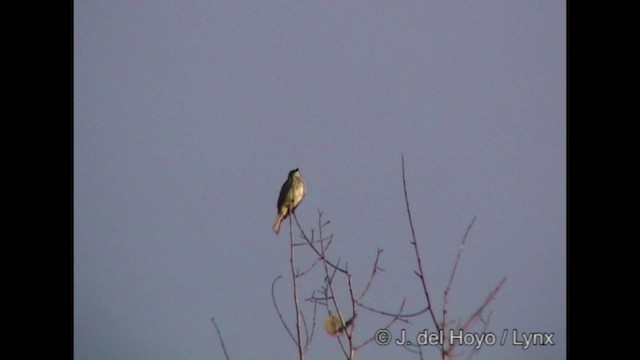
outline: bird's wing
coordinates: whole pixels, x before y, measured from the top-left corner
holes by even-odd
[[[278,200],[277,206],[278,212],[282,206],[284,206],[287,199],[287,193],[291,186],[291,180],[289,179],[282,185]]]

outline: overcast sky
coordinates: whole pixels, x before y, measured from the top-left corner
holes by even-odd
[[[330,223],[323,232],[335,235],[329,254],[349,266],[357,294],[365,288],[378,247],[384,249],[379,265],[386,270],[377,274],[364,303],[393,312],[406,297],[406,312],[424,309],[403,197],[400,157],[404,154],[411,209],[428,283],[439,317],[443,295],[462,235],[475,215],[450,296],[449,313],[453,324],[467,320],[504,276],[506,283],[484,314],[492,313],[487,331],[500,337],[506,329],[510,335],[507,344],[483,347],[476,359],[565,359],[566,339],[566,3],[558,0],[392,1],[127,1],[74,1],[74,352],[77,359],[224,359],[211,319],[215,317],[232,359],[295,359],[297,352],[272,306],[271,284],[278,275],[284,276],[275,289],[286,320],[293,325],[287,221],[278,237],[271,231],[279,190],[289,170],[299,167],[308,190],[296,216],[308,232],[318,228],[318,210]],[[318,327],[306,359],[343,359],[338,343]],[[417,359],[401,347],[370,344],[355,355],[362,359]],[[355,343],[364,341],[389,320],[359,308]],[[553,345],[524,348],[512,344],[512,331],[553,334]],[[394,337],[404,328],[411,337],[434,326],[426,314],[390,328]],[[301,299],[323,284],[320,271],[300,280]],[[298,248],[301,269],[313,258],[307,249]],[[343,312],[350,313],[347,294],[342,290]],[[302,309],[310,320],[312,307],[305,302]],[[437,354],[432,346],[425,351],[433,359]],[[465,359],[471,347],[461,347]],[[318,322],[327,314],[321,309]]]

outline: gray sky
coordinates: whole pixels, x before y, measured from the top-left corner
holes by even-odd
[[[210,319],[215,316],[232,359],[295,359],[296,351],[271,304],[271,282],[279,275],[289,276],[288,221],[278,237],[271,230],[279,190],[289,170],[299,167],[309,190],[296,215],[307,230],[318,225],[318,209],[331,224],[324,231],[335,235],[330,254],[349,264],[356,293],[364,288],[378,247],[384,249],[379,265],[387,271],[378,274],[365,302],[392,312],[406,296],[408,312],[424,308],[403,200],[400,155],[405,156],[409,194],[424,266],[436,309],[441,309],[442,297],[460,240],[473,216],[477,216],[459,265],[449,310],[453,321],[463,321],[474,312],[504,275],[508,280],[488,309],[493,312],[488,330],[499,338],[503,331],[554,333],[554,346],[533,346],[527,350],[510,344],[483,347],[477,359],[565,359],[566,346],[566,119],[566,5],[564,1],[177,1],[75,1],[74,14],[74,350],[76,359],[219,359],[224,357]],[[342,358],[336,341],[318,328],[307,359]],[[396,346],[371,344],[356,355],[363,359],[416,359],[414,355]],[[355,342],[365,340],[388,320],[360,309]],[[411,337],[433,324],[424,316],[390,328],[395,337],[403,327]],[[278,283],[278,298],[291,324],[293,319],[289,280]],[[322,284],[319,272],[301,284],[303,299]],[[300,261],[312,258],[301,249]]]

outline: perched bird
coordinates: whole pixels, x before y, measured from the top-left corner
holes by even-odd
[[[334,336],[338,336],[342,334],[346,328],[350,327],[353,323],[355,319],[356,314],[350,319],[343,325],[341,321],[339,316],[335,315],[336,314],[329,313],[328,317],[325,320],[324,324],[325,330],[329,335]]]
[[[277,203],[277,214],[273,226],[273,230],[277,235],[279,232],[281,222],[289,216],[301,202],[305,195],[305,185],[298,168],[297,168],[290,171],[287,179],[282,186]]]

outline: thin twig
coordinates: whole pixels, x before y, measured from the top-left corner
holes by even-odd
[[[345,274],[346,274],[346,271],[334,264],[323,255],[323,253],[326,248],[323,249],[323,252],[319,251],[313,244],[315,243],[307,237],[298,221],[298,219],[293,212],[293,217],[301,233],[303,238],[320,259],[328,265],[333,268]],[[322,237],[320,234],[320,239],[319,241],[322,245],[323,241]]]
[[[373,308],[366,305],[356,300],[355,302],[358,306],[370,311],[378,314],[392,317],[403,318],[409,318],[417,316],[424,313],[428,311],[429,309],[430,308],[426,307],[424,309],[417,312],[406,314],[396,313],[392,313]]]
[[[481,317],[484,310],[489,303],[493,300],[504,284],[508,278],[503,277],[496,287],[490,292],[485,300],[482,304],[467,320],[460,328],[462,332],[465,332],[477,322]],[[452,344],[445,352],[447,356],[451,356],[456,345],[457,344]]]
[[[402,176],[404,193],[406,208],[409,220],[410,228],[412,236],[412,242],[411,242],[414,247],[415,253],[417,260],[418,268],[419,272],[415,272],[420,279],[421,283],[427,303],[427,308],[430,314],[432,320],[438,333],[440,331],[440,327],[433,310],[431,304],[430,295],[427,287],[426,282],[424,271],[422,265],[419,251],[414,228],[410,209],[407,191],[405,172],[404,159],[403,155],[401,155],[402,167]]]
[[[489,311],[486,321],[482,320],[482,318],[479,320],[483,323],[483,327],[480,333],[486,333],[491,319],[492,311]],[[479,352],[480,348],[481,347],[474,347],[469,354],[466,360],[470,360],[473,356]]]
[[[316,259],[308,268],[302,271],[298,271],[297,276],[297,277],[301,277],[305,275],[305,274],[309,272],[318,264],[319,260],[320,259]],[[295,247],[295,244],[294,245]]]
[[[345,323],[333,290],[333,280],[339,268],[340,258],[338,258],[338,264],[332,267],[332,272],[330,276],[329,271],[329,262],[326,258],[326,254],[325,252],[326,248],[323,243],[324,239],[322,232],[322,228],[321,220],[322,212],[318,211],[319,215],[318,221],[319,225],[318,233],[320,241],[320,254],[310,242],[309,245],[321,258],[325,272],[326,285],[327,289],[325,294],[329,296],[335,310],[340,320],[341,325]],[[348,359],[352,358],[347,352],[340,337],[338,335],[337,340],[344,354]],[[329,299],[327,299],[327,311],[330,315]],[[348,272],[344,269],[344,273],[348,276]]]
[[[448,284],[444,292],[443,299],[443,305],[442,328],[443,334],[446,334],[446,321],[448,305],[448,297],[456,272],[461,255],[466,242],[467,237],[476,219],[476,216],[474,216],[465,233],[460,244],[456,257],[452,271],[450,276]]]
[[[305,354],[308,350],[310,345],[313,338],[316,323],[317,305],[318,304],[314,303],[313,317],[312,320],[311,333],[309,334],[307,323],[303,313],[301,313],[305,331],[305,345],[303,351]]]
[[[378,248],[377,251],[376,259],[375,259],[372,271],[365,288],[357,299],[358,300],[362,299],[368,291],[371,285],[372,281],[378,270],[383,271],[385,271],[378,266],[378,264],[380,255],[383,251],[383,249]]]
[[[210,320],[212,321],[215,328],[220,342],[226,359],[228,360],[230,359],[226,349],[225,344],[220,331],[215,321],[215,317]]]
[[[483,303],[469,318],[462,327],[463,330],[467,330],[481,317],[482,313],[488,304],[493,300],[504,284],[508,278],[503,277],[496,287],[489,293],[487,297]]]
[[[445,291],[446,292],[448,292],[453,282],[454,277],[458,266],[459,260],[461,256],[462,251],[465,245],[468,234],[474,223],[476,219],[476,216],[474,216],[471,222],[468,226],[463,237],[455,260],[453,269],[450,276],[449,282]]]
[[[355,355],[355,350],[353,336],[356,325],[354,320],[351,325],[350,329],[345,328],[345,333],[347,336],[349,345],[350,353],[349,359],[353,359]],[[355,306],[355,300],[353,292],[352,282],[352,278],[351,274],[347,274],[348,286],[351,301],[352,315],[351,319],[355,320],[356,315]]]
[[[291,217],[289,217],[290,239],[290,266],[292,275],[293,289],[293,297],[295,306],[296,318],[295,324],[296,326],[296,333],[297,339],[296,343],[298,351],[299,359],[302,360],[304,359],[303,345],[301,340],[300,317],[300,313],[298,300],[297,285],[297,279],[296,272],[294,266],[294,248],[293,243],[292,222]]]
[[[374,335],[362,343],[356,346],[355,349],[357,350],[365,346],[374,340],[375,340],[375,333]],[[399,320],[401,321],[405,321],[407,320],[403,320],[398,317],[393,317],[388,324],[381,329],[388,329],[394,323]],[[403,300],[400,307],[399,312],[402,312],[405,305],[406,299],[403,299]]]
[[[275,298],[275,290],[274,292],[275,284],[276,282],[284,276],[280,275],[276,277],[272,283],[271,292],[272,296],[272,300],[277,313],[282,324],[294,343],[296,343],[295,337],[284,320],[281,311],[280,311]]]

